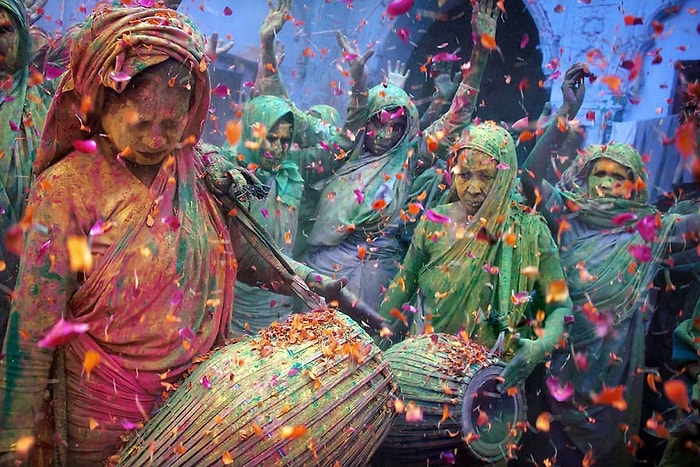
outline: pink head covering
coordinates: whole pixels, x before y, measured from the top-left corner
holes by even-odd
[[[123,91],[132,77],[149,67],[172,58],[186,66],[194,78],[192,85],[194,97],[183,138],[194,137],[198,141],[201,136],[209,105],[210,84],[204,50],[205,39],[191,20],[176,11],[164,8],[126,7],[110,4],[98,5],[86,20],[80,32],[71,44],[69,71],[63,76],[57,93],[50,107],[35,164],[35,170],[37,175],[70,152],[74,141],[88,139],[96,129],[96,119],[102,111],[105,88],[110,88],[119,93]]]

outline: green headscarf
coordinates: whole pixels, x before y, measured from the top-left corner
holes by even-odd
[[[269,171],[263,168],[263,163],[265,156],[263,150],[255,146],[260,142],[260,138],[254,135],[254,126],[261,123],[267,131],[284,118],[290,118],[292,122],[292,133],[290,141],[294,141],[297,125],[291,105],[285,100],[279,97],[266,95],[257,97],[248,102],[244,109],[242,121],[242,135],[239,150],[240,161],[245,165],[254,164],[256,174],[265,184],[269,177],[274,177],[277,188],[277,195],[283,203],[294,208],[298,208],[304,187],[304,182],[296,162],[287,157],[279,164],[274,167]]]
[[[645,203],[648,199],[647,180],[646,170],[640,154],[629,144],[617,143],[613,142],[607,145],[592,145],[567,168],[562,175],[559,185],[564,190],[565,196],[581,208],[581,215],[586,217],[586,222],[604,228],[613,228],[617,225],[612,222],[612,218],[621,212],[632,212],[640,216],[655,213],[657,209]],[[635,188],[629,200],[618,198],[589,198],[588,178],[596,160],[606,158],[622,165],[630,171],[635,181]]]

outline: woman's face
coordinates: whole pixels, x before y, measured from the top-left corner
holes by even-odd
[[[460,203],[468,215],[474,215],[484,202],[493,185],[497,172],[496,166],[497,162],[493,157],[480,151],[472,149],[462,149],[457,155],[458,163],[453,170],[454,185],[459,197]]]
[[[593,198],[598,197],[610,197],[626,199],[630,199],[633,193],[634,181],[628,169],[619,163],[607,158],[600,158],[595,161],[589,176],[588,184],[589,190],[589,196]]]
[[[127,88],[124,92],[112,99],[106,107],[101,119],[103,130],[110,136],[113,146],[122,157],[140,165],[151,166],[161,163],[183,139],[189,107],[190,91],[178,85],[170,86],[160,80],[146,78],[140,81],[137,87]]]
[[[20,36],[16,22],[12,15],[4,8],[0,7],[0,72],[13,74],[17,66],[17,61],[20,43]]]
[[[262,141],[261,146],[262,156],[260,160],[261,167],[266,170],[270,170],[281,163],[284,159],[291,144],[292,128],[292,123],[286,120],[279,120],[266,134]]]
[[[372,116],[369,121],[366,128],[365,149],[370,153],[374,155],[382,155],[395,146],[400,141],[407,129],[407,119],[405,109],[401,108],[394,108],[396,109],[384,110]]]

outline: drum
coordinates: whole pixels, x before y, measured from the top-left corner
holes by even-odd
[[[385,353],[401,390],[405,414],[399,417],[385,439],[374,461],[374,465],[430,465],[442,463],[468,465],[476,462],[494,463],[510,455],[519,440],[526,423],[526,407],[522,394],[502,395],[496,390],[497,379],[504,366],[498,358],[490,357],[486,348],[474,342],[464,342],[455,336],[437,333],[413,337],[393,346]]]
[[[152,418],[128,443],[121,453],[121,465],[135,466],[152,465],[184,466],[229,465],[334,465],[362,465],[367,463],[380,444],[396,417],[394,403],[398,396],[398,388],[385,358],[368,334],[346,316],[332,311],[323,310],[292,315],[283,323],[274,323],[256,336],[218,349],[195,369]]]

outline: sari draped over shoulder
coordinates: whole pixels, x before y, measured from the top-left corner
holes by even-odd
[[[416,152],[420,146],[418,111],[405,92],[398,87],[379,85],[369,91],[369,115],[398,108],[404,109],[407,119],[407,127],[403,136],[395,146],[381,155],[360,154],[363,145],[361,141],[349,160],[328,179],[320,182],[316,187],[319,192],[316,219],[308,237],[309,247],[304,260],[316,270],[331,277],[346,277],[348,281],[347,287],[372,308],[377,308],[383,296],[381,287],[387,284],[397,270],[399,248],[396,238],[395,220],[405,202],[413,168],[417,159]],[[358,258],[358,249],[367,252],[363,259]]]
[[[208,108],[209,86],[202,37],[187,18],[171,10],[152,8],[124,8],[101,5],[89,16],[71,48],[71,71],[62,80],[60,91],[52,105],[36,166],[40,176],[30,198],[36,226],[27,232],[16,299],[13,306],[0,387],[3,411],[2,444],[34,429],[35,418],[26,414],[39,414],[54,352],[36,345],[60,319],[84,330],[63,343],[66,373],[68,452],[72,463],[101,463],[117,451],[121,436],[147,419],[164,392],[180,379],[196,358],[226,338],[233,300],[236,263],[225,220],[201,179],[204,169],[194,145],[199,139]],[[64,143],[99,136],[82,132],[75,124],[75,104],[87,97],[99,104],[104,85],[120,91],[125,76],[132,76],[171,57],[190,67],[194,97],[183,139],[160,169],[150,187],[142,184],[114,154],[88,153],[72,150]],[[71,264],[76,254],[70,247],[75,241],[90,244],[94,266],[76,277]]]
[[[252,169],[261,182],[271,187],[267,197],[261,200],[251,200],[248,207],[252,216],[265,228],[281,251],[291,256],[294,239],[296,238],[300,203],[304,192],[304,180],[297,162],[292,156],[299,150],[291,149],[287,152],[287,157],[267,171],[263,166],[265,155],[263,149],[250,144],[240,146],[237,162],[243,166]],[[236,299],[230,328],[237,333],[245,333],[254,334],[274,321],[282,320],[292,312],[293,298],[249,285],[239,281],[236,285]],[[258,96],[245,105],[242,121],[242,141],[253,143],[258,142],[279,121],[284,118],[293,118],[291,141],[295,140],[297,121],[291,105],[287,100],[273,96]]]
[[[409,320],[414,320],[409,305],[416,302],[414,295],[417,290],[420,297],[417,312],[425,316],[436,332],[458,333],[463,330],[466,335],[488,346],[493,345],[499,332],[507,328],[518,328],[526,313],[529,301],[537,294],[541,300],[548,282],[563,279],[555,246],[544,219],[538,214],[527,212],[524,206],[518,204],[514,193],[517,162],[513,140],[506,132],[491,121],[475,127],[469,127],[458,148],[475,149],[494,157],[498,164],[496,176],[484,202],[469,222],[459,201],[435,207],[421,217],[402,267],[391,285],[379,312],[386,318],[395,321],[394,327],[405,332],[396,318],[396,310]],[[527,269],[539,270],[539,279]]]
[[[562,384],[572,383],[575,390],[574,397],[564,402],[551,401],[553,413],[561,420],[570,439],[584,454],[592,449],[596,465],[625,465],[634,462],[626,447],[626,441],[638,432],[644,374],[638,372],[644,365],[645,313],[651,282],[667,252],[669,239],[678,217],[673,215],[660,216],[655,208],[647,204],[646,175],[640,154],[629,145],[613,143],[605,146],[592,146],[565,171],[561,181],[543,210],[552,228],[559,230],[560,255],[575,313],[575,322],[570,334],[571,346],[554,353],[550,371],[551,375],[560,379]],[[594,161],[604,157],[620,163],[634,175],[637,187],[631,199],[588,197],[588,178]],[[622,387],[628,408],[622,411],[608,405],[594,404],[591,397],[607,388]],[[645,219],[654,229],[653,239],[648,241],[643,238],[636,223]],[[554,227],[564,219],[566,228]],[[581,358],[585,358],[585,365],[580,364]],[[645,251],[643,259],[639,251]]]
[[[0,260],[5,264],[0,274],[0,284],[10,290],[14,289],[19,265],[19,258],[8,250],[5,244],[5,235],[10,228],[23,218],[29,189],[33,178],[32,168],[51,96],[44,92],[42,85],[30,83],[30,63],[32,47],[26,10],[21,0],[0,0],[0,6],[8,12],[16,21],[19,41],[16,71],[11,75],[0,80],[8,80],[0,88],[0,156],[0,226]],[[0,345],[2,345],[9,309],[9,301],[4,290],[0,295]]]

